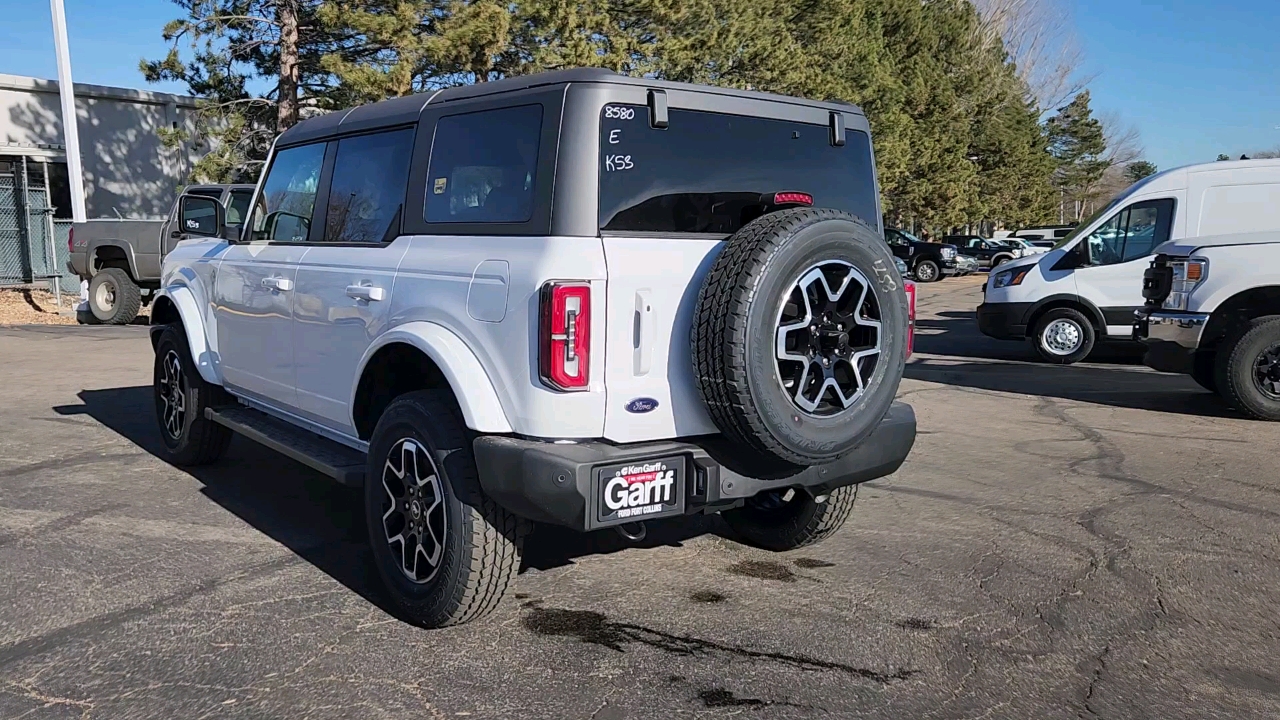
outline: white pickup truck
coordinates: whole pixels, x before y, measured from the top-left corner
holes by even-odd
[[[362,490],[374,560],[394,602],[404,614],[428,628],[462,622],[492,610],[515,575],[530,522],[552,523],[583,531],[611,527],[636,540],[654,519],[717,511],[748,544],[781,551],[816,541],[836,530],[850,513],[858,483],[892,473],[904,462],[916,435],[913,410],[894,399],[911,342],[911,295],[885,244],[867,120],[855,106],[627,77],[600,70],[570,70],[399,98],[305,121],[279,137],[252,200],[250,220],[237,240],[225,240],[225,207],[215,199],[185,194],[180,200],[180,226],[191,236],[166,257],[153,316],[155,410],[170,461],[180,465],[212,462],[223,453],[234,430]]]
[[[1256,419],[1280,420],[1280,231],[1190,238],[1161,244],[1144,278],[1143,289],[1146,305],[1135,314],[1134,338],[1146,344],[1145,363],[1154,369],[1191,375],[1202,386],[1219,394],[1239,410]]]

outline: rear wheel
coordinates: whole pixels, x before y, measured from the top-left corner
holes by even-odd
[[[1216,380],[1219,391],[1228,402],[1251,418],[1262,420],[1280,420],[1280,316],[1269,316],[1250,321],[1234,333],[1219,347]]]
[[[1093,325],[1081,312],[1073,308],[1061,307],[1052,309],[1043,314],[1035,326],[1033,341],[1038,352],[1045,361],[1056,364],[1070,364],[1081,361],[1091,352],[1096,339]]]
[[[836,488],[820,502],[806,491],[793,489],[770,491],[749,499],[745,506],[721,513],[727,524],[746,544],[772,551],[786,551],[816,543],[828,537],[841,527],[850,515],[856,499],[857,485]]]
[[[108,324],[129,324],[138,316],[141,306],[141,290],[124,269],[111,267],[100,270],[90,282],[88,303],[91,312],[98,321]]]
[[[923,260],[917,264],[914,274],[916,279],[920,282],[927,283],[939,280],[941,276],[940,268],[934,261],[928,260]]]
[[[498,604],[518,570],[526,523],[497,505],[481,491],[472,449],[456,403],[448,393],[434,390],[408,393],[394,400],[380,418],[372,436],[365,487],[366,518],[376,567],[394,603],[411,621],[432,628],[463,623],[489,614]]]

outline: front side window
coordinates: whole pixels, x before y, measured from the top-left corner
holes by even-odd
[[[303,242],[307,240],[326,148],[325,142],[282,150],[277,153],[269,169],[256,205],[253,218],[252,241]]]
[[[1108,265],[1135,260],[1148,256],[1156,246],[1168,240],[1174,212],[1174,199],[1160,199],[1139,202],[1122,209],[1093,231],[1085,240],[1088,249],[1090,265]]]
[[[248,189],[232,191],[228,201],[228,205],[226,211],[226,225],[242,225],[243,221],[247,214],[252,197],[253,191]]]
[[[542,118],[542,105],[521,106],[443,117],[437,122],[427,178],[425,218],[428,223],[516,223],[529,221],[532,216]]]
[[[413,142],[413,129],[407,129],[345,138],[338,142],[326,213],[325,241],[344,243],[379,243],[393,239],[398,231],[400,213],[403,205]]]
[[[832,146],[828,126],[753,117],[677,109],[669,110],[669,126],[664,129],[650,127],[648,106],[609,104],[601,112],[599,220],[602,231],[731,234],[763,212],[762,197],[786,191],[809,194],[815,206],[848,211],[874,228],[880,225],[869,137],[860,131],[847,130],[844,146]]]

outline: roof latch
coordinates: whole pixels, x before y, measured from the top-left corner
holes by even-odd
[[[831,111],[829,117],[830,139],[830,144],[837,147],[844,146],[846,142],[844,119],[843,113],[836,111]]]
[[[669,121],[667,101],[665,91],[659,90],[648,90],[648,103],[651,128],[664,129],[669,126]]]

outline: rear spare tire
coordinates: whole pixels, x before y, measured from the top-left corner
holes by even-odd
[[[857,446],[879,423],[893,401],[903,371],[907,321],[906,296],[891,253],[878,232],[851,215],[830,209],[805,208],[780,211],[754,220],[728,239],[703,283],[697,303],[692,334],[692,350],[699,393],[711,417],[724,436],[742,449],[737,458],[743,466],[758,461],[774,466],[780,461],[803,467],[830,462]]]

